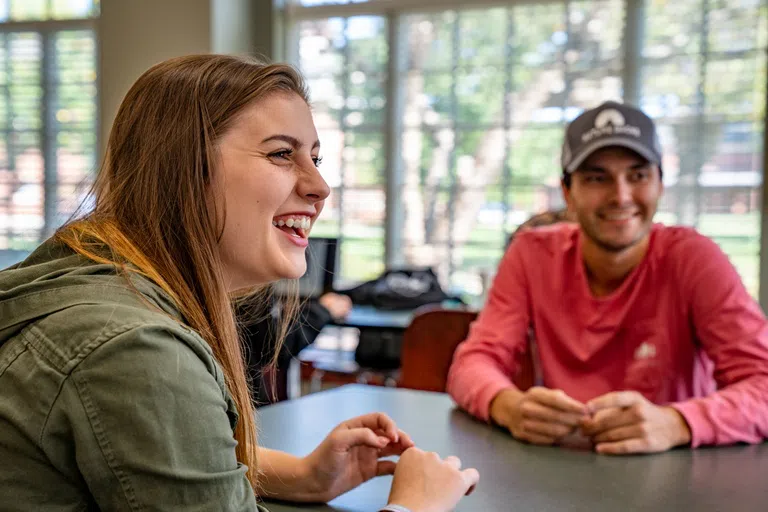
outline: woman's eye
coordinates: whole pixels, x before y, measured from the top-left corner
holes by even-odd
[[[287,159],[292,155],[293,151],[291,150],[286,149],[284,150],[280,150],[270,154],[269,155],[270,158],[274,158]]]
[[[313,157],[313,161],[315,166],[318,167],[320,166],[323,160],[323,158],[321,157]]]

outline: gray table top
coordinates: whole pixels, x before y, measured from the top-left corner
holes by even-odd
[[[528,445],[515,441],[508,433],[477,421],[457,409],[448,396],[443,394],[355,385],[350,385],[259,409],[257,416],[261,445],[300,455],[308,454],[336,424],[344,420],[367,412],[382,411],[390,415],[404,431],[408,432],[420,448],[445,455],[459,455],[465,467],[475,466],[482,476],[476,492],[460,501],[457,511],[583,511],[594,512],[611,511],[725,511],[768,511],[768,445],[689,449],[681,449],[661,454],[625,457],[600,456],[590,451]],[[392,477],[383,477],[373,480],[325,505],[299,505],[271,502],[265,504],[271,512],[306,510],[375,512],[386,503]]]

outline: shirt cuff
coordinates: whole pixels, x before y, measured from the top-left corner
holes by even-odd
[[[399,505],[388,505],[378,511],[381,512],[411,512],[410,509],[403,507]]]
[[[709,422],[705,417],[700,404],[694,399],[676,403],[668,404],[681,414],[691,430],[691,441],[690,446],[693,448],[704,445],[714,444],[716,436]]]
[[[500,379],[487,386],[478,394],[476,402],[478,407],[477,414],[479,418],[487,422],[491,422],[490,407],[493,400],[498,394],[507,389],[514,388],[514,384],[510,381],[506,379]]]

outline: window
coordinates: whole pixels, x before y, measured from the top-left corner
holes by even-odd
[[[95,170],[97,121],[96,50],[93,19],[98,13],[98,0],[0,0],[0,266],[5,266],[21,258],[48,236],[73,213],[91,182]]]
[[[308,76],[326,162],[323,169],[334,191],[320,232],[341,237],[343,277],[350,281],[371,278],[388,262],[431,265],[438,269],[443,282],[471,297],[481,295],[488,273],[493,273],[511,232],[532,214],[561,207],[559,158],[564,126],[583,110],[611,98],[638,104],[657,121],[664,150],[663,170],[666,189],[657,220],[693,226],[719,243],[736,266],[749,290],[756,296],[759,276],[760,212],[768,24],[767,2],[759,0],[588,0],[549,2],[503,2],[478,8],[434,1],[370,0],[366,2],[296,0],[286,10],[289,55]]]
[[[342,236],[340,269],[344,272],[339,277],[340,283],[358,280],[381,271],[384,265],[385,169],[387,158],[384,147],[388,47],[386,18],[360,16],[307,21],[297,24],[300,35],[298,52],[299,64],[306,76],[310,88],[316,125],[321,135],[323,161],[321,170],[333,191],[313,232],[320,236]]]
[[[620,25],[624,15],[622,1],[611,0],[571,3],[569,8],[554,3],[405,15],[400,19],[405,33],[407,57],[400,79],[406,83],[404,122],[404,152],[405,198],[409,187],[418,189],[418,197],[405,203],[403,247],[408,262],[437,266],[442,277],[449,276],[452,284],[475,296],[482,291],[481,273],[493,270],[513,229],[533,213],[559,206],[559,157],[565,123],[581,110],[605,99],[620,99],[622,62]]]
[[[762,162],[766,76],[765,59],[768,17],[766,3],[758,0],[714,1],[687,0],[683,2],[650,1],[647,6],[646,38],[642,48],[642,108],[659,123],[665,153],[664,166],[666,190],[660,217],[666,222],[692,225],[719,243],[738,270],[751,293],[757,296],[759,275],[760,215],[760,194],[763,175]]]

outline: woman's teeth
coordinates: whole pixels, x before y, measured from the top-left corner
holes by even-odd
[[[310,218],[305,216],[301,216],[303,217],[298,217],[278,220],[278,221],[273,220],[272,222],[273,226],[280,227],[285,226],[291,228],[309,229],[310,225]]]

